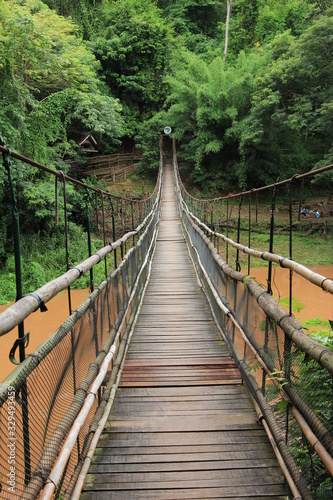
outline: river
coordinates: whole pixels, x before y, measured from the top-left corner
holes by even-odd
[[[30,332],[30,343],[26,350],[27,354],[31,353],[49,337],[66,320],[69,315],[68,300],[68,296],[67,291],[59,294],[47,303],[47,311],[42,313],[39,310],[29,316],[24,322],[24,326],[25,332]],[[0,382],[15,368],[9,359],[9,353],[18,335],[16,328],[4,336],[0,337]],[[73,311],[89,296],[89,289],[71,290],[71,297],[72,309]],[[5,310],[9,306],[0,306],[0,313]]]
[[[299,312],[295,312],[295,317],[301,322],[310,319],[320,317],[324,320],[333,319],[333,295],[326,292],[295,273],[293,273],[292,281],[293,287],[293,297],[301,302],[305,307]],[[289,296],[289,270],[278,267],[273,267],[272,280],[272,289],[274,298],[278,300]],[[267,277],[268,273],[267,268],[252,268],[251,273],[258,282],[267,288]],[[325,266],[313,267],[312,270],[328,278],[333,279],[333,265],[331,266]]]
[[[30,331],[30,343],[26,350],[28,354],[32,352],[57,329],[68,316],[68,308],[67,293],[61,293],[46,304],[49,311],[42,313],[38,310],[25,320],[25,332]],[[333,319],[333,296],[313,285],[303,278],[293,273],[293,296],[304,304],[305,308],[295,315],[300,322],[320,316],[324,319]],[[0,338],[0,350],[1,354],[0,365],[0,382],[16,367],[9,360],[9,353],[17,336],[17,328]],[[289,271],[278,267],[273,267],[273,294],[276,299],[281,298],[288,297],[289,293]],[[89,290],[71,290],[72,309],[75,310],[88,296]],[[267,268],[252,268],[251,273],[257,280],[261,284],[266,285],[267,273]],[[314,271],[327,277],[333,279],[333,266],[328,267],[319,267],[313,268]],[[0,312],[6,309],[6,306],[0,306]]]

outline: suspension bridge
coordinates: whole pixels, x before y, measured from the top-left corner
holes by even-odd
[[[333,281],[310,270],[289,258],[274,254],[271,244],[268,251],[259,251],[241,243],[239,229],[235,241],[229,237],[230,197],[226,201],[226,234],[218,232],[222,226],[215,218],[219,212],[210,199],[205,205],[188,194],[181,183],[175,148],[172,160],[164,160],[161,153],[159,176],[154,193],[149,199],[140,201],[136,213],[131,200],[127,205],[132,211],[122,224],[123,234],[118,240],[114,230],[111,244],[104,235],[105,247],[72,268],[67,264],[67,273],[20,299],[0,315],[0,335],[4,335],[15,326],[19,326],[20,365],[0,384],[0,468],[1,498],[118,498],[190,499],[227,498],[309,498],[332,491],[331,476],[333,472],[332,397],[333,351],[305,335],[301,325],[273,299],[269,287],[273,262],[285,268],[290,280],[290,310],[292,299],[292,275],[296,272],[332,297]],[[25,355],[24,320],[36,310],[45,310],[47,302],[61,290],[67,290],[70,304],[70,285],[105,260],[105,279],[79,308],[73,312],[62,326],[33,353]],[[268,263],[268,290],[240,271],[239,251],[251,258],[260,258]],[[104,198],[109,200],[113,215],[120,200],[112,199],[110,193],[96,190],[105,231]],[[35,164],[1,145],[1,150],[10,180],[12,159]],[[236,252],[236,270],[223,259],[218,250],[220,242]],[[326,390],[325,410],[315,397],[318,379]],[[67,182],[77,182],[60,173],[48,172],[60,181],[65,198]],[[290,187],[290,220],[292,216],[292,180],[284,181]],[[273,203],[270,231],[274,233],[274,207]],[[242,192],[239,207],[238,230],[243,197],[247,194]],[[111,256],[114,270],[109,272],[107,261]],[[297,454],[300,447],[304,451],[301,463]],[[248,224],[251,225],[251,192]],[[127,211],[122,201],[122,215]]]

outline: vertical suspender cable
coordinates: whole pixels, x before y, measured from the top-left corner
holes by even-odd
[[[99,219],[98,202],[98,193],[99,192],[95,191],[95,199],[96,215],[97,231],[99,230]]]
[[[133,204],[133,200],[131,200],[131,212],[132,226],[132,230],[133,232],[135,227],[134,225],[134,221]],[[133,248],[135,245],[135,237],[133,234]]]
[[[229,233],[229,195],[227,198],[227,204],[226,211],[227,215],[226,226],[226,236],[228,239]],[[226,255],[226,261],[227,265],[229,263],[228,254],[228,243],[227,241],[225,242],[226,248],[225,247]]]
[[[285,333],[284,350],[284,369],[285,377],[288,382],[290,381],[291,361],[291,351],[292,343],[288,336]],[[293,235],[293,228],[292,205],[293,185],[292,187],[293,178],[289,184],[289,258],[292,259],[293,249],[292,241]],[[290,268],[289,275],[289,315],[292,316],[292,284],[293,272]],[[289,404],[286,409],[285,436],[285,443],[288,444],[289,426]]]
[[[55,176],[55,226],[58,226],[59,218],[59,214],[58,197],[58,178],[59,177]]]
[[[116,241],[116,237],[115,222],[114,208],[111,195],[109,195],[109,199],[111,207],[112,219],[112,225],[113,237],[113,241]],[[115,248],[114,251],[114,268],[117,269],[117,252]],[[140,222],[141,224],[141,221]]]
[[[68,225],[67,206],[66,185],[66,178],[64,173],[60,171],[59,170],[58,175],[62,178],[63,186],[64,210],[64,214],[65,234],[65,240],[66,262],[66,270],[68,271],[70,267],[69,264],[69,253],[68,232]],[[68,288],[68,297],[69,315],[73,314],[72,313],[71,296],[70,285]]]
[[[243,195],[241,195],[239,204],[238,213],[237,233],[237,244],[241,243],[240,242],[240,233],[241,215],[241,210],[243,198]],[[239,261],[239,248],[237,248],[236,253],[236,271],[241,271],[241,267]]]
[[[299,203],[299,207],[297,220],[300,221],[301,210],[302,208],[303,200],[304,184],[304,180],[302,177],[301,184],[300,194]]]
[[[251,248],[251,214],[252,206],[251,208],[252,196],[252,191],[254,190],[251,190],[250,194],[249,192],[249,211],[248,218],[249,216],[248,227],[248,247]],[[248,258],[248,275],[250,275],[251,269],[251,257],[249,253]]]
[[[86,214],[87,228],[88,248],[88,254],[89,258],[92,254],[91,235],[91,222],[90,218],[89,201],[91,201],[90,194],[88,188],[86,190]],[[90,292],[91,294],[94,290],[94,285],[93,268],[91,268],[90,271]]]
[[[276,184],[273,189],[271,205],[271,213],[270,228],[269,251],[271,253],[273,253],[273,247],[274,225],[274,218],[275,204],[277,189]],[[272,280],[272,261],[269,261],[268,266],[267,291],[272,296],[272,288],[271,284]],[[270,321],[266,315],[265,326],[265,334],[264,347],[264,351],[267,352],[268,348],[268,340],[269,335]],[[265,396],[265,387],[266,373],[267,372],[263,371],[262,384],[262,392]]]
[[[100,194],[101,198],[102,215],[102,219],[103,237],[103,243],[105,247],[106,245],[106,237],[105,218],[104,199],[103,193],[101,189],[99,189]],[[107,259],[105,256],[105,275],[106,279],[108,275],[107,266]]]

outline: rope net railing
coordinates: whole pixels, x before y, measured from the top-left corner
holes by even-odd
[[[174,163],[179,212],[184,233],[196,271],[211,308],[214,318],[224,337],[250,391],[258,411],[258,415],[272,437],[276,453],[291,489],[293,498],[311,498],[324,499],[332,497],[333,451],[333,400],[332,395],[333,351],[305,334],[301,324],[289,313],[284,310],[270,293],[249,276],[231,267],[218,251],[218,240],[224,236],[212,230],[212,226],[200,219],[181,182],[176,155],[174,151]],[[332,293],[332,281],[325,278],[328,292]],[[266,252],[264,256],[273,261],[277,257],[271,252]],[[229,239],[228,244],[236,247],[239,243]],[[320,286],[321,281],[310,277],[312,282]],[[261,259],[263,252],[256,252]]]
[[[110,404],[133,325],[138,312],[148,277],[157,232],[161,186],[161,167],[154,192],[147,200],[137,200],[138,211],[132,210],[124,225],[124,234],[117,240],[115,231],[111,236],[104,232],[104,247],[84,261],[67,270],[64,274],[30,294],[20,298],[0,315],[1,335],[5,335],[14,325],[19,325],[20,348],[25,346],[24,327],[22,336],[22,323],[25,318],[60,291],[66,289],[83,274],[91,270],[101,261],[105,260],[106,277],[98,287],[92,285],[90,295],[68,318],[38,349],[26,356],[24,349],[20,365],[0,384],[0,497],[5,499],[28,498],[70,498],[103,415]],[[64,193],[67,184],[72,183],[90,190],[113,205],[113,216],[116,204],[134,206],[135,200],[121,200],[53,171],[50,174],[62,178]],[[26,159],[2,146],[5,163],[12,157],[24,163]],[[109,272],[106,260],[111,254],[113,271]],[[101,224],[106,227],[106,209]],[[113,254],[118,250],[118,256]]]

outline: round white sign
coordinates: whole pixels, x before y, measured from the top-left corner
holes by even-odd
[[[166,126],[164,129],[164,133],[168,135],[172,133],[172,130],[170,126]]]

